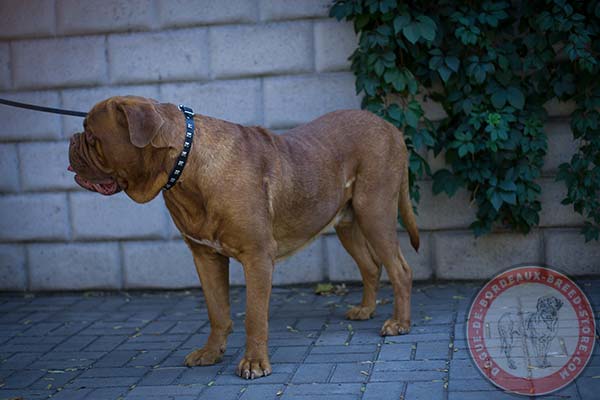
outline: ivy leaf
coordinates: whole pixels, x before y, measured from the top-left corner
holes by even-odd
[[[380,1],[379,7],[382,14],[383,13],[384,14],[394,9],[395,6],[396,8],[396,1],[394,0],[382,0],[384,1]]]
[[[461,180],[456,177],[447,169],[442,169],[433,174],[433,183],[432,190],[434,194],[438,194],[444,192],[451,198],[456,192],[461,184]]]
[[[466,98],[462,103],[462,109],[464,113],[468,115],[471,113],[473,106],[471,99]]]
[[[408,25],[411,21],[411,17],[408,15],[399,15],[394,19],[393,24],[395,33],[398,34],[401,32],[404,27]]]
[[[493,191],[489,199],[492,205],[497,212],[501,207],[503,203],[503,201],[502,197],[499,192],[495,191]]]
[[[497,109],[502,109],[506,103],[507,99],[507,92],[501,89],[497,89],[492,95],[490,99],[493,106]]]
[[[382,76],[384,72],[385,68],[385,66],[382,60],[380,59],[378,59],[375,64],[374,66],[374,70],[375,72],[378,76]]]
[[[479,237],[489,232],[490,231],[490,227],[482,221],[480,220],[476,220],[478,221],[473,222],[469,227],[473,230],[475,237]]]
[[[395,69],[389,69],[385,72],[384,77],[384,81],[387,83],[391,83],[395,90],[399,92],[403,91],[406,86],[406,82],[404,74],[398,69],[394,68]]]
[[[506,96],[509,103],[514,107],[520,110],[522,110],[524,106],[525,100],[524,96],[520,89],[517,88],[513,86],[507,89]]]
[[[447,82],[449,78],[452,73],[452,71],[448,68],[442,65],[437,70],[441,78],[444,82]]]
[[[505,191],[512,192],[516,191],[517,189],[517,187],[515,183],[511,181],[503,180],[498,185],[499,188]]]
[[[420,28],[420,24],[417,22],[413,21],[401,29],[403,34],[410,43],[415,44],[418,40],[420,37],[421,33]]]
[[[405,111],[405,117],[407,125],[417,129],[420,116],[419,114],[412,109],[408,107]]]
[[[503,201],[509,204],[515,205],[517,204],[517,200],[516,193],[512,192],[501,192],[500,194],[502,198]]]
[[[364,88],[366,94],[370,96],[374,95],[376,90],[377,85],[378,85],[376,80],[372,78],[368,77],[370,78],[365,79],[363,88]]]
[[[436,31],[436,25],[434,21],[429,17],[424,15],[421,15],[416,18],[420,22],[419,26],[420,34],[425,40],[430,41],[430,42],[434,40]]]
[[[469,153],[469,148],[468,144],[463,144],[458,147],[458,154],[460,158],[462,158],[467,154]]]
[[[414,144],[415,149],[420,149],[423,145],[431,147],[434,145],[435,141],[433,137],[430,132],[426,129],[415,130],[412,136],[413,146]]]
[[[585,225],[582,229],[582,233],[584,234],[585,241],[586,243],[592,240],[599,240],[600,236],[600,229],[597,227],[586,221]]]
[[[416,94],[417,92],[418,87],[416,79],[410,73],[410,76],[406,76],[407,80],[408,89],[410,94]]]
[[[356,32],[360,31],[369,23],[370,19],[370,15],[366,13],[358,16],[355,21],[355,28]]]
[[[329,16],[331,17],[335,17],[338,21],[343,19],[344,17],[348,17],[351,13],[351,5],[347,3],[335,3],[332,7],[329,12]]]
[[[392,104],[388,109],[388,113],[390,117],[401,124],[404,118],[402,111],[398,105],[396,104]]]
[[[437,70],[442,66],[443,60],[442,56],[433,56],[429,61],[429,69],[433,70]]]
[[[449,56],[445,58],[445,63],[452,71],[457,72],[459,68],[460,62],[458,58],[454,56]]]

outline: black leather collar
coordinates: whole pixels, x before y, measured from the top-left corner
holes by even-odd
[[[179,105],[179,109],[183,112],[186,122],[186,134],[183,149],[180,154],[172,171],[169,176],[167,183],[163,186],[163,190],[168,190],[173,187],[181,175],[185,166],[192,146],[194,134],[194,113],[192,109],[183,105]]]

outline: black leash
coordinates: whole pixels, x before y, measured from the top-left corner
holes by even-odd
[[[30,104],[26,103],[18,102],[6,99],[0,98],[0,104],[21,108],[50,113],[80,117],[86,117],[87,113],[85,112],[70,110],[47,107]]]

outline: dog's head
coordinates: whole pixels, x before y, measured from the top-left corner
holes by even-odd
[[[562,300],[550,295],[548,295],[539,298],[537,302],[537,310],[543,317],[555,319],[559,311],[563,304]]]
[[[158,103],[154,100],[133,96],[112,97],[97,104],[91,109],[84,121],[84,131],[73,135],[70,142],[69,155],[70,164],[69,169],[76,173],[75,180],[79,185],[89,190],[110,196],[123,190],[135,201],[142,203],[149,201],[157,195],[166,182],[173,163],[174,155],[178,153],[183,142],[182,135],[185,130],[185,124],[181,113],[175,105]]]

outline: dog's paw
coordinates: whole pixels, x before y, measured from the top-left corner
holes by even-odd
[[[346,318],[350,320],[366,320],[372,318],[374,313],[375,309],[371,307],[355,306],[349,309],[346,313]]]
[[[251,359],[247,357],[243,357],[238,366],[236,372],[237,375],[245,379],[253,379],[261,377],[271,375],[272,369],[268,357],[256,359]]]
[[[226,349],[216,349],[204,347],[193,351],[186,356],[185,361],[185,365],[189,367],[196,366],[200,366],[211,365],[220,362]]]
[[[547,360],[543,360],[545,361],[538,362],[537,366],[540,368],[547,368],[551,367],[551,365]]]
[[[384,322],[379,335],[384,336],[394,336],[401,335],[409,333],[410,329],[410,322],[408,321],[403,322],[393,319],[389,319]]]

